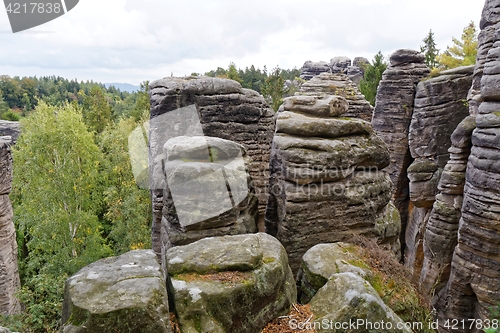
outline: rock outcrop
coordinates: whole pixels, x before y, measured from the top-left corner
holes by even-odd
[[[323,287],[334,274],[347,273],[347,272],[356,274],[363,278],[367,277],[371,272],[367,265],[362,261],[357,253],[356,245],[339,242],[338,243],[320,244],[316,245],[307,251],[304,255],[297,278],[298,292],[298,300],[303,304],[309,303],[311,299],[315,296],[319,289]],[[358,263],[357,267],[352,263]]]
[[[10,148],[10,141],[0,138],[0,315],[4,314],[8,315],[16,313],[20,310],[20,305],[15,295],[20,285],[17,257],[17,245],[15,228],[13,222],[13,215],[12,206],[8,195],[11,191],[12,187],[12,158]]]
[[[165,284],[165,277],[153,251],[149,250],[138,250],[126,253],[120,256],[103,259],[83,268],[67,280],[66,286],[62,320],[64,326],[62,332],[67,333],[100,332],[126,332],[167,333],[171,332],[168,302]]]
[[[306,61],[301,69],[301,73],[300,78],[305,80],[309,80],[318,75],[325,72],[327,73],[331,73],[331,69],[330,67],[326,62],[322,61],[318,62]]]
[[[304,83],[296,95],[311,95],[313,96],[321,94],[332,95],[336,95],[344,97],[348,102],[349,107],[345,117],[359,118],[370,122],[372,118],[373,108],[361,93],[355,83],[347,76],[343,74],[337,74],[323,73]]]
[[[451,136],[457,126],[469,113],[467,102],[467,95],[471,86],[474,66],[469,66],[442,72],[440,76],[422,81],[417,85],[413,114],[409,129],[408,139],[411,156],[414,160],[407,170],[409,181],[409,213],[406,231],[406,239],[405,264],[413,272],[415,282],[419,279],[423,261],[423,240],[429,218],[438,190],[438,184],[444,168],[450,157]]]
[[[444,168],[439,182],[437,194],[425,228],[423,243],[423,261],[419,279],[419,287],[425,295],[435,295],[445,286],[450,274],[451,263],[458,236],[459,221],[461,216],[466,170],[471,148],[471,137],[476,125],[475,117],[469,116],[461,122],[451,136],[452,145],[449,150],[450,159]]]
[[[163,147],[163,153],[158,155],[153,177],[162,184],[155,184],[155,188],[163,188],[163,202],[161,238],[161,254],[162,261],[168,248],[174,246],[185,245],[207,237],[253,233],[257,232],[258,204],[246,166],[246,155],[244,147],[231,141],[218,138],[199,136],[189,137],[182,136],[169,139]]]
[[[263,233],[243,235],[207,238],[185,246],[175,247],[168,250],[167,257],[170,289],[172,290],[173,303],[178,320],[183,332],[216,332],[247,333],[260,332],[271,320],[287,313],[296,299],[296,288],[284,248],[275,238]]]
[[[151,119],[149,126],[149,134],[150,160],[153,165],[168,139],[179,136],[203,136],[216,137],[236,142],[242,145],[245,149],[250,161],[248,167],[259,204],[259,210],[262,221],[267,201],[267,188],[269,176],[269,155],[274,129],[274,113],[259,94],[254,91],[242,88],[240,84],[235,81],[225,79],[205,77],[187,77],[185,78],[166,78],[150,83]],[[153,189],[152,193],[153,201],[153,248],[159,255],[161,247],[161,221],[164,202],[163,188]]]
[[[356,57],[352,63],[350,58],[341,56],[332,58],[329,63],[322,61],[318,62],[306,61],[301,70],[300,79],[309,80],[322,73],[345,74],[358,86],[364,75],[364,66],[370,62],[365,57]]]
[[[499,88],[500,74],[500,38],[498,21],[500,23],[500,0],[487,0],[485,6],[481,23],[483,30],[494,24],[493,47],[488,51],[481,80],[481,100],[476,119],[477,126],[472,135],[472,147],[467,168],[461,219],[459,223],[458,242],[452,260],[450,277],[439,298],[438,307],[438,316],[443,322],[446,318],[469,319],[467,318],[485,319],[489,318],[489,308],[497,305],[500,301],[500,246],[500,231],[497,224],[500,219],[500,194],[498,186],[500,179],[500,168],[498,162],[500,158],[500,92]],[[468,329],[460,329],[454,332],[468,332]],[[445,327],[441,327],[442,331],[450,331]],[[474,328],[473,332],[480,331]]]
[[[278,115],[276,130],[271,155],[270,197],[266,214],[266,231],[281,241],[289,256],[290,265],[295,274],[298,270],[302,256],[308,249],[317,244],[348,240],[355,235],[363,234],[378,239],[379,243],[384,243],[390,247],[399,247],[398,239],[400,230],[399,221],[387,221],[387,224],[375,222],[380,216],[393,217],[386,210],[391,194],[391,183],[387,174],[380,171],[388,165],[389,157],[387,149],[381,139],[375,135],[369,123],[360,119],[340,118],[348,109],[348,103],[343,97],[331,95],[309,95],[286,98]]]
[[[350,272],[333,274],[323,288],[322,286],[310,302],[310,307],[315,316],[315,321],[318,333],[341,332],[353,332],[368,333],[372,332],[403,333],[411,333],[412,331],[404,325],[402,319],[395,314],[383,301],[379,295],[369,283],[358,275]],[[335,324],[339,325],[347,323],[347,326],[335,326]],[[349,323],[356,322],[354,326]],[[329,325],[324,325],[324,323],[332,323]]]
[[[409,196],[409,182],[407,176],[407,169],[412,162],[408,141],[409,126],[412,118],[416,88],[421,79],[428,76],[430,71],[424,62],[424,56],[416,51],[403,49],[395,52],[390,58],[390,63],[383,75],[379,85],[372,122],[373,128],[387,145],[390,153],[390,164],[386,170],[389,174],[394,186],[393,196],[395,204],[401,214],[402,230],[406,230]]]
[[[15,143],[20,134],[20,124],[19,122],[0,120],[0,137],[6,136],[10,137],[13,143]]]

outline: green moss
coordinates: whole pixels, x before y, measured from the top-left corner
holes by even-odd
[[[268,264],[274,262],[275,262],[275,258],[271,257],[264,257],[262,260],[262,261],[264,264]]]
[[[500,112],[494,112],[492,113],[498,117],[500,117]]]

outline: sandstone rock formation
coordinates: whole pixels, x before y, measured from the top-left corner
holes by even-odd
[[[483,30],[496,23],[494,30],[493,47],[488,51],[481,80],[481,103],[478,109],[476,121],[477,126],[472,135],[472,147],[467,168],[461,219],[459,225],[458,245],[456,246],[452,261],[450,277],[446,286],[443,290],[438,305],[438,315],[440,319],[451,318],[479,318],[484,320],[489,317],[489,308],[497,305],[500,301],[500,250],[499,246],[500,234],[498,227],[500,204],[500,196],[498,186],[500,179],[500,170],[498,163],[500,156],[500,93],[498,88],[500,61],[500,38],[498,22],[500,22],[500,0],[487,0],[481,23]],[[448,331],[447,327],[441,327],[442,331]],[[457,330],[465,332],[470,330]]]
[[[352,63],[350,58],[343,56],[338,56],[340,57],[335,57],[330,60],[329,67],[331,68],[331,72],[334,73],[342,73],[346,74],[347,73],[347,69],[351,66]]]
[[[405,326],[403,321],[385,304],[378,294],[369,283],[358,275],[350,272],[345,272],[332,275],[324,286],[322,286],[310,302],[310,307],[315,316],[314,321],[319,324],[317,331],[319,333],[336,332],[334,331],[347,332],[354,332],[367,333],[372,332],[403,333],[401,332],[409,333],[413,332]],[[353,322],[359,323],[355,327],[351,326],[343,327],[335,327],[335,323],[348,323]],[[330,323],[332,326],[320,324],[325,322]]]
[[[17,257],[17,247],[15,227],[12,220],[13,216],[12,206],[8,195],[12,188],[12,160],[10,148],[10,138],[8,142],[4,139],[0,138],[0,315],[4,314],[8,315],[16,313],[20,310],[20,306],[15,294],[20,286]]]
[[[343,97],[331,95],[306,95],[286,98],[278,115],[271,157],[270,197],[266,214],[266,230],[280,240],[288,252],[291,269],[297,273],[302,255],[315,244],[349,240],[353,235],[364,234],[392,247],[399,248],[398,237],[400,230],[399,221],[390,221],[386,224],[375,222],[381,216],[391,217],[385,209],[391,198],[391,184],[388,175],[381,171],[388,163],[389,155],[387,149],[381,139],[375,135],[369,123],[359,119],[340,118],[348,109],[347,101]]]
[[[260,332],[271,320],[287,313],[296,299],[296,288],[284,248],[275,238],[263,233],[243,235],[207,238],[185,246],[175,247],[168,250],[167,257],[170,288],[173,294],[173,302],[179,323],[183,332],[216,332],[247,333]]]
[[[408,136],[410,123],[412,118],[416,88],[420,80],[429,75],[430,71],[424,63],[424,56],[416,51],[403,49],[395,52],[390,58],[390,64],[384,73],[379,85],[372,122],[373,128],[387,145],[390,153],[390,165],[386,170],[389,174],[394,185],[393,198],[401,216],[403,230],[406,230],[406,225],[408,213],[409,185],[406,171],[412,161],[408,145]]]
[[[333,95],[338,95],[343,97],[348,101],[349,107],[345,117],[359,118],[370,122],[372,118],[373,108],[361,93],[355,83],[343,74],[335,74],[323,73],[316,76],[302,85],[299,91],[296,95],[316,95],[320,94]]]
[[[11,138],[14,144],[15,143],[20,134],[20,123],[11,121],[0,120],[0,137],[7,136],[11,137]]]
[[[367,59],[362,57],[356,57],[352,63],[349,57],[333,57],[328,64],[323,61],[318,62],[306,61],[301,70],[300,79],[309,80],[322,73],[346,74],[357,86],[364,77],[364,66],[370,62]]]
[[[259,94],[254,91],[242,88],[240,84],[234,81],[225,79],[205,77],[187,77],[185,78],[166,78],[150,83],[151,117],[149,132],[150,161],[155,161],[168,139],[178,136],[204,136],[216,137],[236,142],[244,146],[250,161],[248,168],[259,202],[259,210],[262,220],[267,202],[267,188],[269,176],[269,155],[274,129],[274,113]],[[152,190],[153,202],[153,248],[159,254],[161,246],[160,232],[163,203],[163,188]]]
[[[153,177],[162,184],[155,184],[155,188],[164,187],[161,238],[161,257],[163,261],[166,250],[172,246],[185,245],[206,237],[253,233],[257,232],[258,204],[246,166],[245,159],[245,149],[240,145],[234,142],[218,138],[199,136],[189,137],[182,136],[169,139],[163,147],[163,153],[158,155]]]
[[[301,73],[300,78],[301,78],[305,80],[309,80],[318,75],[325,72],[330,73],[331,73],[331,69],[329,65],[325,62],[324,61],[318,62],[306,61],[301,69]]]
[[[467,102],[467,95],[471,86],[474,66],[469,66],[442,72],[440,76],[427,80],[421,81],[417,86],[413,114],[409,129],[408,140],[411,156],[414,160],[407,170],[409,181],[409,213],[406,231],[406,239],[405,264],[413,272],[415,281],[419,279],[420,272],[423,260],[423,240],[430,214],[438,189],[438,184],[443,170],[450,157],[448,150],[451,145],[451,135],[457,126],[469,113]]]
[[[349,244],[340,242],[338,243],[320,244],[316,245],[307,251],[304,255],[300,270],[297,276],[298,292],[298,299],[303,304],[309,303],[320,288],[323,287],[334,274],[344,273],[348,272],[356,274],[363,278],[372,274],[365,263],[356,266],[350,263],[358,263],[362,262],[356,252],[356,246]]]
[[[457,243],[459,222],[461,215],[466,170],[471,148],[471,137],[476,125],[475,117],[469,116],[461,122],[451,136],[450,159],[444,168],[439,182],[437,195],[425,229],[423,243],[423,261],[419,279],[419,287],[425,295],[435,295],[445,286],[449,276],[453,253]]]
[[[126,332],[171,333],[169,310],[164,276],[153,251],[149,250],[138,250],[126,253],[120,256],[103,259],[83,268],[67,280],[63,308],[63,333],[100,332]]]

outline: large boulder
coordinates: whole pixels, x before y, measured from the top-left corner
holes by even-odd
[[[254,91],[242,88],[238,82],[226,79],[206,77],[190,77],[180,78],[171,77],[150,82],[151,118],[149,125],[149,148],[150,162],[158,161],[158,155],[162,154],[164,145],[169,139],[179,136],[202,136],[215,137],[236,142],[244,147],[249,160],[248,168],[259,203],[259,213],[262,222],[267,201],[267,188],[269,177],[269,157],[274,128],[274,113],[266,103],[263,97]],[[161,226],[162,212],[164,205],[164,187],[152,188],[153,210],[153,248],[159,254],[161,250]],[[150,168],[155,167],[152,162]]]
[[[67,333],[100,332],[131,332],[154,333],[171,333],[168,301],[164,275],[154,252],[150,250],[138,250],[126,253],[120,256],[103,259],[83,268],[73,276],[68,279],[66,283],[62,320],[64,326],[62,332]]]
[[[500,0],[486,0],[481,26],[484,31],[494,32],[491,47],[487,52],[480,88],[481,103],[477,111],[476,128],[472,134],[472,146],[467,168],[461,219],[459,223],[458,242],[452,259],[450,277],[446,287],[441,292],[438,307],[438,316],[442,324],[449,318],[464,319],[487,319],[490,315],[490,308],[496,306],[500,301],[500,246],[500,231],[497,224],[500,219],[500,197],[498,186],[500,179],[500,167],[498,162],[500,158],[500,96],[498,85],[500,78],[500,36],[499,32],[500,12]],[[457,332],[465,332],[470,330],[460,328]],[[442,331],[451,331],[446,327],[441,327]],[[496,25],[492,30],[487,28]]]
[[[416,51],[404,49],[397,51],[391,55],[389,65],[383,75],[379,85],[372,122],[373,128],[377,134],[387,144],[390,154],[390,164],[387,170],[394,185],[393,198],[401,216],[403,230],[406,230],[409,196],[409,182],[407,176],[407,170],[411,162],[408,138],[410,123],[412,119],[417,84],[420,80],[429,75],[430,71],[424,62],[424,56]]]
[[[356,84],[345,74],[341,74],[321,73],[303,84],[296,95],[308,95],[312,96],[323,95],[337,95],[346,99],[348,103],[349,107],[345,117],[359,118],[370,122],[372,118],[373,108],[359,90]]]
[[[357,247],[352,244],[337,242],[339,243],[320,244],[316,245],[307,251],[304,255],[297,278],[298,290],[298,299],[303,304],[309,303],[319,289],[323,287],[334,274],[344,273],[348,272],[356,274],[363,278],[371,274],[369,266],[360,259]]]
[[[324,286],[320,288],[310,303],[310,307],[315,316],[314,320],[317,328],[317,333],[330,332],[354,332],[358,333],[381,332],[403,332],[408,333],[412,332],[405,324],[402,319],[395,314],[393,310],[388,307],[369,283],[357,274],[349,272],[333,274]]]
[[[386,215],[385,207],[389,204],[391,193],[391,184],[387,175],[381,170],[388,165],[388,151],[384,144],[373,132],[368,122],[359,119],[341,118],[350,107],[343,97],[332,95],[300,95],[286,98],[278,114],[276,134],[273,143],[271,162],[270,196],[266,216],[266,230],[281,241],[288,253],[291,267],[294,272],[298,270],[302,255],[315,244],[349,240],[355,235],[364,234],[399,250],[399,226],[386,234],[375,227],[377,218]]]
[[[190,137],[181,136],[168,139],[163,148],[163,153],[158,156],[154,174],[161,183],[154,187],[164,186],[161,239],[162,243],[162,259],[166,250],[173,246],[184,245],[206,237],[252,233],[257,232],[258,203],[248,171],[246,153],[244,147],[232,141],[217,138],[200,136]]]
[[[206,238],[188,245],[170,248],[167,253],[167,261],[169,277],[169,283],[178,320],[182,332],[248,333],[259,332],[272,320],[287,313],[296,299],[296,288],[292,273],[288,264],[287,255],[281,244],[272,236],[262,233],[256,234]]]
[[[467,95],[471,86],[474,66],[468,66],[441,72],[440,76],[419,82],[417,86],[414,109],[409,129],[408,139],[411,156],[414,160],[407,170],[409,181],[409,213],[406,231],[406,240],[405,263],[413,273],[415,282],[419,279],[423,260],[423,240],[426,228],[435,199],[438,192],[438,184],[444,168],[450,157],[448,150],[451,146],[451,140],[452,134],[462,120],[470,114],[467,102]]]
[[[20,286],[19,272],[18,270],[16,233],[13,221],[13,215],[12,206],[8,195],[12,188],[12,159],[10,147],[10,138],[8,141],[0,138],[0,314],[12,315],[20,310],[20,305],[15,295]]]

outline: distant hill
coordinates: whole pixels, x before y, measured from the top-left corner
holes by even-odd
[[[111,86],[113,86],[123,92],[130,92],[130,93],[138,91],[140,88],[140,86],[136,86],[131,84],[123,83],[104,83],[105,87],[108,88]]]

